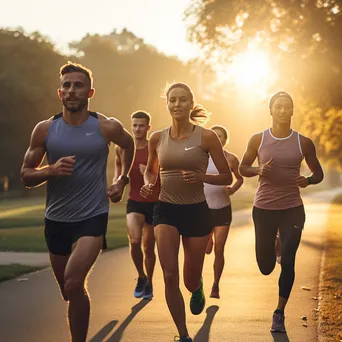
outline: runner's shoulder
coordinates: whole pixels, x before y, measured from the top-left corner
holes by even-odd
[[[248,146],[252,148],[258,149],[260,145],[262,140],[263,132],[259,132],[254,134],[253,134],[249,140]]]

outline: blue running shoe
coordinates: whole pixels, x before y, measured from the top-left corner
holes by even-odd
[[[149,283],[147,284],[146,284],[144,293],[143,298],[144,299],[152,299],[153,297],[153,286]]]
[[[143,296],[145,289],[145,288],[147,284],[147,277],[141,278],[139,277],[137,281],[137,284],[134,291],[134,296],[137,298],[141,298]]]

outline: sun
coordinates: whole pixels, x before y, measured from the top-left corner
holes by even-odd
[[[270,68],[268,59],[266,54],[256,48],[249,47],[247,51],[236,56],[232,62],[227,65],[219,67],[217,71],[217,81],[219,84],[228,83],[234,83],[239,88],[249,88],[257,86],[265,86],[269,79],[270,73]]]

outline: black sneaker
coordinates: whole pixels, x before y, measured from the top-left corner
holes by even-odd
[[[205,297],[203,289],[203,279],[202,277],[200,287],[196,292],[192,293],[192,296],[190,302],[190,309],[193,315],[199,315],[203,310],[205,306]]]
[[[145,299],[152,299],[153,297],[153,286],[149,283],[147,284],[146,284],[143,297]]]
[[[275,313],[273,315],[272,323],[271,332],[277,332],[286,333],[285,324],[284,326],[285,318],[285,317],[283,313],[279,312]]]
[[[147,277],[141,278],[139,277],[137,281],[137,284],[134,291],[134,296],[137,298],[141,298],[143,296],[147,282]]]

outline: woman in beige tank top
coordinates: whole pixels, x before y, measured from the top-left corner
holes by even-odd
[[[204,121],[208,118],[208,114],[201,106],[194,106],[194,97],[192,91],[186,84],[177,83],[170,86],[166,92],[167,107],[172,118],[172,126],[154,133],[149,140],[149,157],[147,166],[144,176],[145,184],[141,190],[141,196],[148,197],[151,193],[160,167],[161,190],[158,204],[155,206],[153,223],[159,258],[164,276],[166,300],[179,334],[179,341],[186,342],[191,342],[186,324],[184,301],[179,286],[179,273],[178,258],[181,235],[184,251],[184,282],[186,287],[192,294],[190,305],[191,313],[198,315],[203,311],[205,304],[205,299],[203,290],[202,271],[206,246],[211,230],[209,209],[205,199],[203,187],[204,182],[217,185],[226,185],[232,183],[232,176],[220,142],[217,136],[213,131],[200,127],[194,123]],[[206,174],[209,153],[218,171],[216,175]]]

